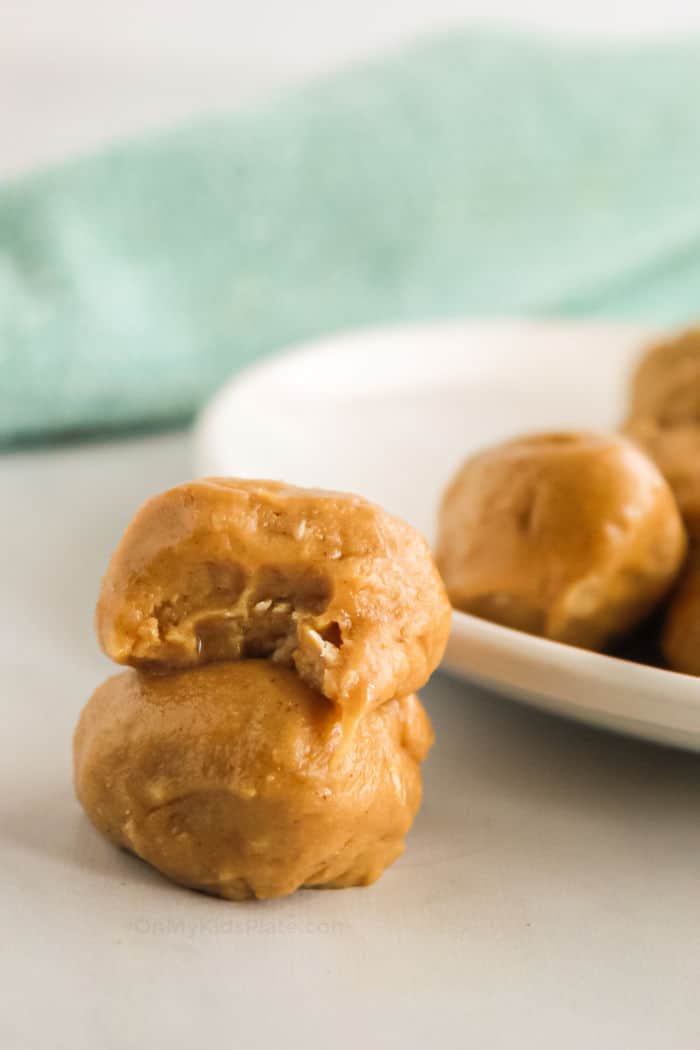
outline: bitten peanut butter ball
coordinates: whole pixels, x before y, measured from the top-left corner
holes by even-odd
[[[520,437],[477,454],[466,461],[446,492],[441,509],[437,560],[455,607],[500,624],[574,645],[598,650],[639,623],[670,589],[682,563],[686,547],[684,528],[672,492],[654,464],[627,440],[588,433],[567,432]]]
[[[669,666],[674,670],[688,674],[700,676],[700,545],[695,544],[689,557],[678,586],[673,594],[667,611],[662,638],[662,649]]]
[[[657,344],[644,355],[633,378],[628,419],[623,429],[657,464],[673,490],[690,534],[700,540],[700,328],[696,328]]]
[[[132,851],[177,883],[230,899],[279,897],[303,886],[341,887],[370,884],[399,856],[421,798],[420,764],[432,742],[432,729],[416,696],[390,701],[369,711],[356,727],[348,746],[339,747],[338,721],[331,703],[300,680],[295,672],[263,660],[217,663],[169,674],[146,674],[131,669],[107,680],[96,691],[82,713],[74,738],[74,777],[78,798],[96,827],[118,845]]]
[[[413,528],[358,496],[290,487],[277,482],[211,478],[178,486],[146,502],[129,526],[108,567],[97,606],[97,629],[104,652],[117,662],[148,669],[192,667],[215,660],[263,657],[296,670],[304,682],[356,717],[363,710],[390,698],[406,695],[421,687],[439,662],[446,643],[450,621],[450,603],[426,542]]]

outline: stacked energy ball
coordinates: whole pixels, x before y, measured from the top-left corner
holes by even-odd
[[[301,886],[349,886],[372,883],[399,854],[421,799],[420,764],[433,740],[429,720],[415,693],[439,663],[449,632],[450,604],[425,540],[409,526],[356,496],[291,488],[275,482],[205,479],[172,489],[147,502],[129,526],[109,565],[97,606],[97,630],[104,652],[130,669],[100,685],[82,713],[73,743],[76,794],[94,824],[115,843],[132,851],[179,883],[233,900],[282,896]]]

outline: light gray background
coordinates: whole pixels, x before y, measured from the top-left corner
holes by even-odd
[[[496,24],[513,23],[554,29],[562,33],[636,37],[700,30],[700,7],[695,0],[665,0],[664,4],[638,0],[589,0],[581,5],[557,0],[355,0],[347,4],[336,0],[252,0],[59,0],[1,0],[0,5],[0,174],[14,173],[94,147],[117,136],[175,121],[198,111],[232,107],[301,77],[387,47],[421,32],[443,31],[456,21],[486,20]]]

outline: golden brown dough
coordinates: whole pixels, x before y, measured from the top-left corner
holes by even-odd
[[[656,464],[668,482],[674,493],[688,532],[692,536],[700,540],[700,425],[690,423],[671,426],[663,426],[649,416],[630,419],[624,428],[627,436],[636,442]]]
[[[690,534],[700,539],[700,328],[695,328],[656,344],[643,357],[633,378],[628,419],[623,429],[657,464],[673,490]]]
[[[101,684],[83,711],[74,739],[74,776],[77,795],[94,825],[114,842],[132,851],[178,883],[234,900],[282,896],[301,886],[342,887],[372,883],[399,855],[421,798],[420,764],[432,742],[432,729],[416,696],[386,702],[360,719],[348,748],[338,748],[338,719],[332,704],[300,681],[295,672],[263,660],[215,664],[160,676],[128,670]]]
[[[441,509],[437,560],[454,606],[503,625],[583,647],[599,650],[640,622],[669,589],[683,561],[686,544],[684,529],[672,493],[656,467],[627,440],[587,433],[569,432],[520,437],[468,458],[447,490]]]
[[[446,644],[450,619],[449,601],[425,540],[411,527],[357,496],[289,487],[277,482],[211,478],[178,486],[147,501],[130,524],[108,567],[97,606],[97,629],[103,649],[115,662],[143,667],[190,667],[214,660],[267,657],[284,666],[295,668],[304,681],[352,713],[420,688],[438,664]]]
[[[672,669],[689,674],[700,676],[700,545],[694,546],[678,586],[671,599],[667,613],[662,638],[662,646],[665,658]]]
[[[653,419],[662,426],[671,426],[690,423],[700,424],[700,327],[690,329],[654,345],[643,355],[632,381],[630,410],[629,414],[631,418],[645,417]]]

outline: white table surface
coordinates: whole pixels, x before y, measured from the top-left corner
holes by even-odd
[[[190,438],[168,436],[0,457],[2,504],[0,555],[0,714],[3,726],[0,774],[0,898],[3,902],[0,960],[0,1046],[5,1050],[128,1050],[146,1047],[320,1048],[457,1046],[475,1048],[695,1050],[700,1040],[697,994],[700,929],[700,761],[694,757],[556,721],[438,675],[423,693],[438,735],[426,768],[425,801],[404,857],[373,888],[338,892],[308,891],[275,903],[231,905],[172,887],[137,861],[113,849],[93,831],[73,798],[70,780],[71,733],[81,706],[110,667],[97,651],[91,620],[96,591],[109,554],[136,505],[149,494],[192,474]]]

